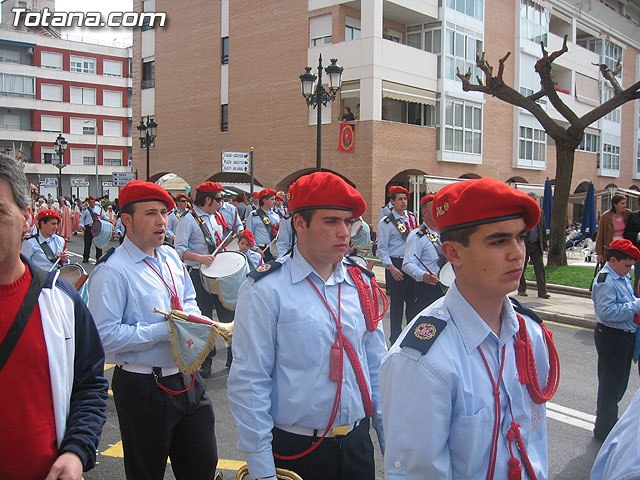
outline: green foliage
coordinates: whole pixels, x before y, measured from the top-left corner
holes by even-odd
[[[594,277],[595,265],[592,267],[570,266],[551,266],[545,268],[547,284],[552,284],[569,286],[588,289],[592,282]],[[535,276],[533,267],[530,264],[527,268],[525,275],[526,280],[535,281]]]

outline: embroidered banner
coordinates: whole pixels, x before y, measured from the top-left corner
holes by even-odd
[[[338,151],[343,152],[353,152],[354,145],[355,141],[355,131],[354,129],[355,125],[348,123],[340,123],[340,129]]]

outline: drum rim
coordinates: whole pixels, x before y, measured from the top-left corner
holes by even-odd
[[[246,263],[246,258],[241,252],[237,251],[223,251],[225,252],[220,252],[216,255],[216,259],[220,258],[224,258],[229,256],[229,254],[233,254],[242,260],[242,263]],[[214,277],[207,273],[207,269],[213,266],[215,262],[215,258],[213,263],[209,265],[201,265],[200,270],[201,274],[211,279],[223,278],[231,274],[229,274],[222,276],[218,276]],[[232,275],[235,271],[231,273]]]

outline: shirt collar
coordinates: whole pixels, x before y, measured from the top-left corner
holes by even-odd
[[[193,209],[197,215],[198,216],[208,216],[211,214],[206,213],[203,211],[198,207],[194,205]]]
[[[486,323],[466,300],[457,288],[455,281],[449,289],[445,297],[445,304],[450,314],[452,321],[456,325],[464,343],[467,354],[471,354],[479,346],[483,343],[488,336],[494,335],[492,331]],[[502,323],[499,341],[500,345],[502,345],[512,338],[519,329],[519,326],[515,312],[509,299],[505,296],[502,307],[501,314]]]
[[[313,274],[321,281],[327,285],[333,285],[346,281],[350,284],[353,284],[353,280],[346,274],[347,270],[343,263],[339,262],[330,276],[326,281],[318,274],[312,266],[303,256],[300,252],[296,243],[289,259],[292,283],[297,283],[306,279],[309,275]]]
[[[121,245],[135,263],[139,263],[147,258],[151,258],[132,242],[128,236],[125,236],[123,243]],[[159,249],[156,249],[156,255],[159,256]]]
[[[53,235],[48,238],[48,239],[43,236],[39,230],[38,233],[38,243],[49,242],[53,236]]]
[[[608,261],[607,261],[605,265],[602,270],[606,270],[607,273],[611,274],[615,281],[621,278],[624,278],[628,275],[623,276],[619,275],[611,266]]]

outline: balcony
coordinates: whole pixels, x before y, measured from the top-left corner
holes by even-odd
[[[594,78],[599,78],[599,70],[597,65],[600,60],[599,55],[575,44],[574,42],[568,41],[567,43],[568,51],[555,60],[554,64],[585,75]],[[563,38],[550,32],[548,38],[548,51],[551,52],[562,49]],[[540,50],[536,54],[540,57]]]
[[[383,0],[383,9],[385,19],[393,20],[399,23],[408,24],[415,24],[430,21],[438,18],[438,0]],[[337,5],[341,5],[361,11],[361,0],[309,0],[309,11]]]

